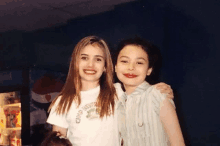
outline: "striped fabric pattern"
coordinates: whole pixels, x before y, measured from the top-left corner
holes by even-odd
[[[120,97],[117,106],[118,119],[118,123],[119,131],[121,135],[121,139],[123,139],[124,146],[170,146],[167,135],[160,120],[160,115],[159,117],[161,102],[166,98],[166,94],[161,94],[157,89],[146,82],[144,82],[136,88],[136,89],[132,94],[128,95],[125,93]],[[173,101],[170,98],[170,102],[174,105]]]

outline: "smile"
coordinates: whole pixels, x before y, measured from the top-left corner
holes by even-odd
[[[134,78],[138,76],[134,74],[133,74],[122,74],[128,78]]]
[[[96,73],[96,71],[92,69],[84,69],[84,71],[83,69],[84,73],[89,74],[87,75],[92,75]]]

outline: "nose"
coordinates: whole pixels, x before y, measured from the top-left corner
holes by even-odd
[[[129,71],[130,70],[134,70],[135,66],[134,68],[134,63],[129,63],[128,66]]]
[[[90,59],[88,62],[88,66],[91,67],[93,67],[94,63],[93,59]]]

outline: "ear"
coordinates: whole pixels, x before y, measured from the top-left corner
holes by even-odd
[[[115,64],[115,72],[117,72],[117,68]]]
[[[106,68],[104,66],[104,71],[102,72],[106,72]]]
[[[149,68],[147,72],[147,76],[149,76],[152,72],[153,68]]]

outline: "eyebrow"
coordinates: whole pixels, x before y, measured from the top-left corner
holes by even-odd
[[[142,57],[139,57],[135,59],[141,59],[147,62],[149,60],[146,60],[146,59]],[[128,58],[129,60],[129,57],[127,56],[122,56],[118,59],[124,58]]]
[[[104,56],[100,55],[95,55],[95,57],[100,57],[104,59]],[[81,54],[81,56],[83,55],[86,56],[90,56],[87,54]]]
[[[120,58],[118,59],[125,57],[126,58],[130,58],[126,56],[120,56]]]

